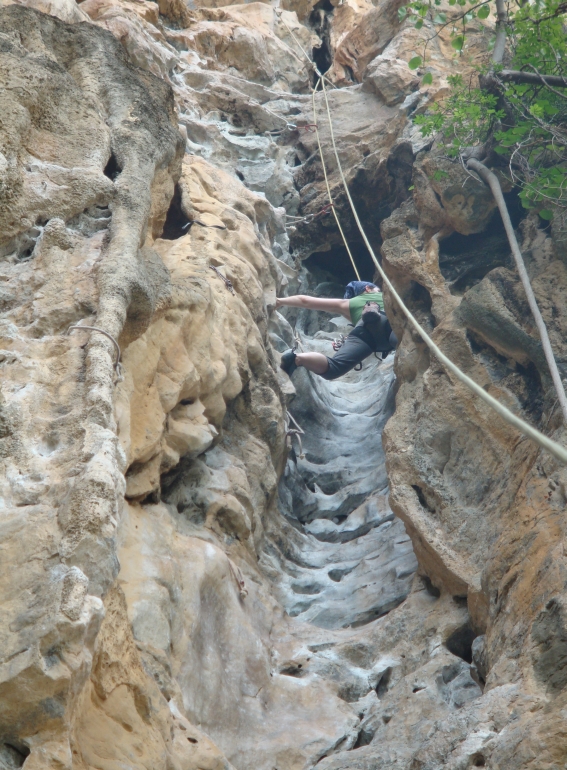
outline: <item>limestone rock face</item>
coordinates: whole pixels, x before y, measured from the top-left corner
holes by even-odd
[[[454,61],[447,31],[432,42],[429,89],[405,65],[430,32],[398,21],[399,1],[253,3],[117,0],[21,0],[0,6],[0,454],[2,466],[0,532],[0,768],[38,770],[430,770],[480,767],[555,770],[564,764],[565,639],[566,631],[564,523],[566,471],[482,406],[432,358],[387,293],[386,307],[399,341],[396,353],[330,383],[299,369],[291,380],[278,368],[280,353],[296,344],[332,356],[332,339],[349,332],[346,320],[306,310],[275,310],[276,295],[302,293],[339,297],[353,274],[331,211],[314,125],[318,130],[333,201],[364,279],[374,274],[342,192],[333,139],[363,223],[398,291],[437,344],[485,389],[560,442],[566,440],[540,345],[489,191],[422,138],[411,119],[446,92],[448,73],[469,73],[469,60]],[[561,368],[565,360],[567,269],[559,224],[549,232],[514,207],[514,192],[507,192],[534,286]],[[470,24],[470,60],[487,49],[491,21]],[[331,83],[313,95],[312,55]]]

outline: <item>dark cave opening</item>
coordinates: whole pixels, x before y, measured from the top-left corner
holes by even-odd
[[[477,635],[473,630],[469,623],[466,623],[451,634],[448,638],[445,643],[446,648],[454,655],[460,658],[471,665],[472,661],[472,644]]]
[[[110,179],[114,181],[122,171],[122,169],[119,165],[116,157],[114,153],[111,153],[110,157],[106,165],[103,173]]]
[[[539,371],[535,364],[531,361],[523,365],[504,356],[468,328],[466,337],[473,354],[479,357],[483,364],[488,370],[493,380],[510,390],[518,400],[522,408],[533,421],[537,422],[541,420],[545,405],[544,389]]]
[[[187,233],[190,223],[189,219],[182,208],[182,199],[181,190],[178,184],[174,187],[174,194],[167,213],[162,235],[162,239],[173,240],[178,239]]]
[[[335,245],[328,251],[314,252],[304,263],[305,267],[310,270],[317,268],[324,270],[334,276],[338,283],[345,285],[357,278],[346,248],[341,245]],[[375,266],[367,249],[362,242],[353,241],[348,244],[362,280],[372,281],[375,274]]]
[[[498,267],[508,267],[512,265],[511,251],[500,214],[495,210],[490,221],[482,232],[469,235],[454,233],[439,243],[439,265],[442,275],[449,282],[452,293],[460,295],[482,280],[487,273]],[[526,212],[522,205],[517,191],[513,190],[504,196],[514,228],[518,227]]]
[[[27,758],[30,754],[30,749],[19,741],[13,741],[9,743],[6,742],[0,745],[0,762],[3,767],[19,768],[23,766]]]
[[[333,60],[331,49],[330,38],[331,27],[330,19],[335,9],[329,0],[320,0],[314,7],[309,17],[309,23],[322,41],[321,46],[312,48],[312,54],[313,60],[321,73],[324,74],[331,67]]]

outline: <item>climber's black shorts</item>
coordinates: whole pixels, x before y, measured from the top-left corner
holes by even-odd
[[[368,343],[372,341],[363,339],[367,333],[363,326],[357,325],[347,337],[345,343],[333,357],[327,357],[329,367],[327,371],[320,376],[327,380],[333,380],[345,374],[353,369],[357,364],[361,362],[373,353],[375,349]],[[394,350],[397,345],[397,338],[392,331],[389,336],[390,349]]]

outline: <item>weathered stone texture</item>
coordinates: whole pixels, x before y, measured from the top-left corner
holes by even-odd
[[[40,770],[354,770],[462,770],[477,767],[555,770],[565,764],[564,715],[567,649],[564,547],[565,471],[486,409],[432,358],[387,293],[386,305],[400,343],[395,355],[331,384],[299,371],[292,382],[278,368],[279,354],[295,341],[330,355],[332,338],[348,331],[343,320],[305,311],[275,312],[275,294],[308,292],[337,297],[345,267],[317,150],[309,68],[301,47],[329,65],[329,100],[340,158],[365,226],[396,288],[438,345],[484,388],[557,440],[566,441],[542,352],[489,192],[417,133],[410,116],[444,94],[455,65],[447,31],[430,45],[434,85],[426,89],[405,63],[431,32],[398,21],[398,1],[248,3],[120,0],[31,0],[10,4],[0,7],[0,459],[2,466],[0,521],[0,767]],[[565,368],[567,276],[560,221],[549,231],[515,212],[528,267],[561,367]],[[316,93],[316,117],[337,211],[367,279],[372,272],[341,190],[323,94]],[[489,21],[470,23],[470,58],[458,62],[463,75],[487,45]],[[304,431],[301,442],[289,437],[289,409]],[[75,324],[103,329],[99,331],[66,331]]]

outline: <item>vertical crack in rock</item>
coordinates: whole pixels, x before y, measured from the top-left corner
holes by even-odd
[[[0,766],[71,770],[126,767],[138,770],[402,770],[485,767],[556,768],[564,755],[565,641],[563,523],[566,473],[460,390],[416,338],[386,293],[386,306],[400,343],[394,359],[367,359],[362,370],[330,384],[299,370],[291,381],[278,369],[279,355],[299,335],[304,345],[328,354],[345,322],[315,313],[275,311],[275,295],[304,293],[339,297],[352,271],[330,211],[315,135],[302,127],[312,123],[311,78],[297,40],[338,87],[328,93],[342,163],[365,226],[396,288],[439,345],[484,387],[555,438],[564,438],[543,357],[486,188],[419,135],[410,118],[440,96],[455,67],[447,28],[433,44],[434,86],[425,89],[406,63],[428,32],[399,21],[396,0],[270,4],[195,7],[180,0],[141,3],[128,0],[28,0],[0,8],[0,365],[2,376],[0,399],[0,600]],[[561,239],[519,210],[514,222],[561,367],[565,359],[567,275]],[[317,95],[321,139],[334,200],[364,278],[373,278],[335,168],[321,93]],[[302,450],[286,448],[285,411],[289,409],[305,431]],[[64,332],[77,323],[101,328],[118,340],[122,355],[121,377],[115,377],[113,343],[98,332]],[[483,29],[469,33],[471,61],[487,53]],[[463,56],[458,71],[472,73]]]

